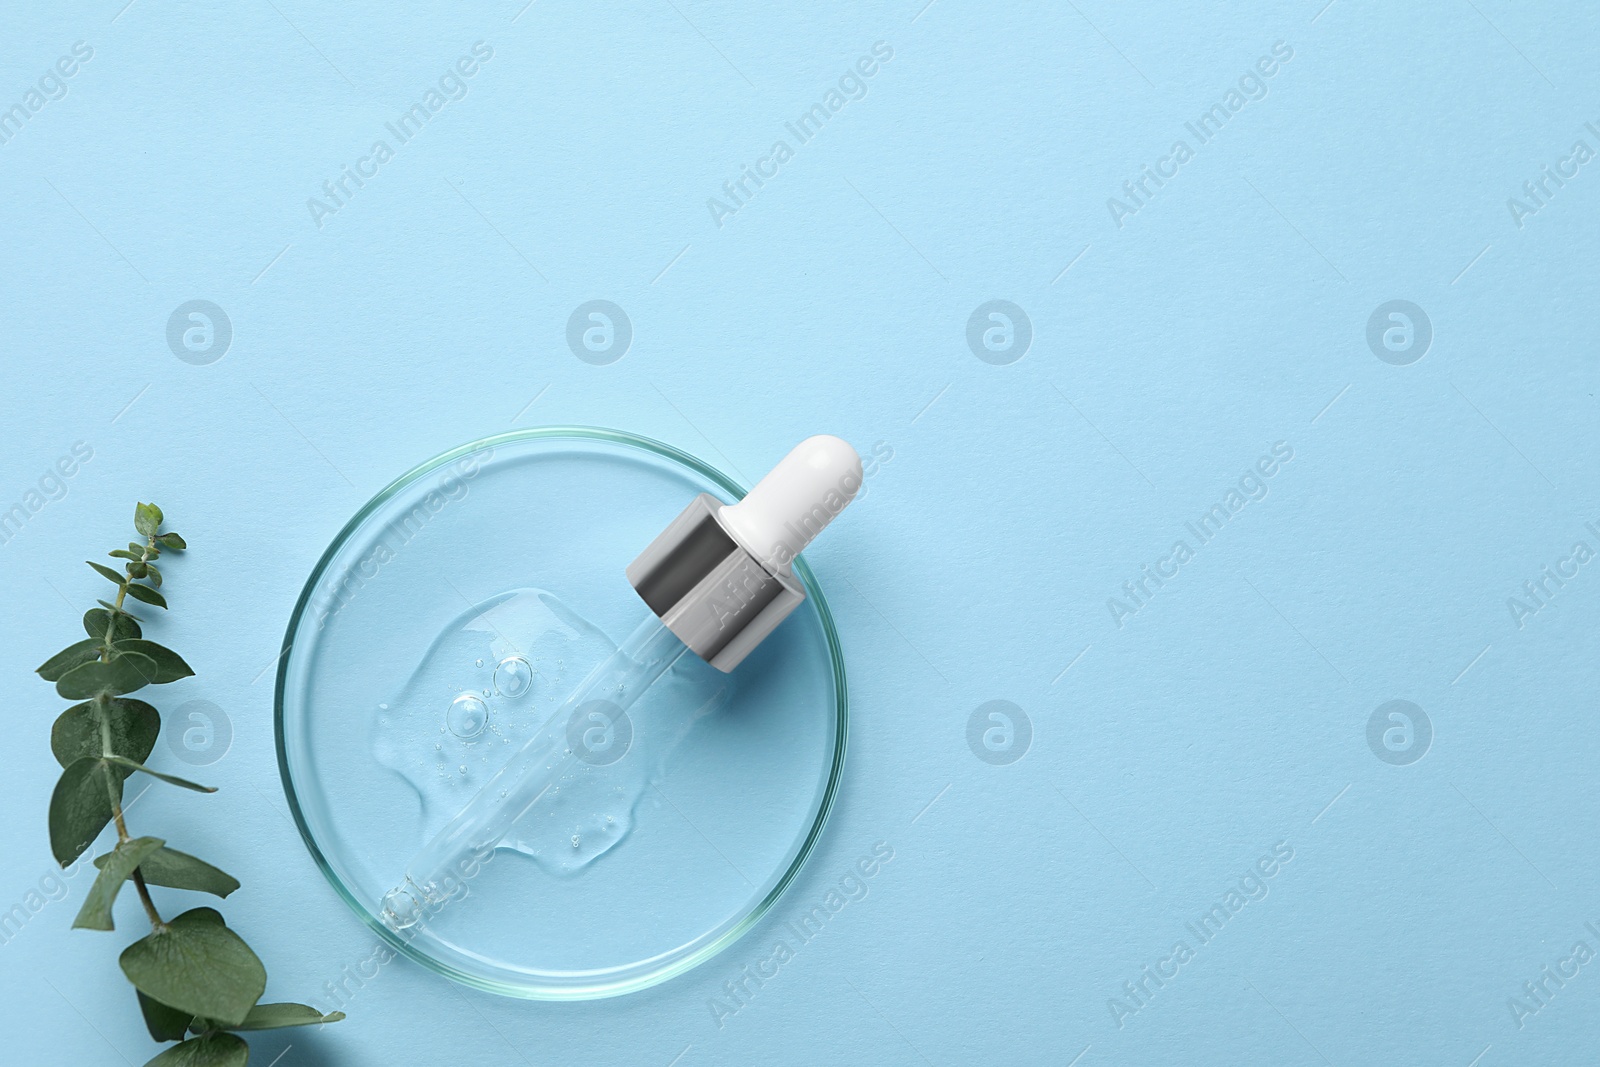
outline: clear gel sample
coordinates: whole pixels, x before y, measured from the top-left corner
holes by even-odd
[[[435,640],[399,693],[380,705],[373,728],[373,754],[417,791],[430,844],[407,870],[413,903],[402,894],[386,901],[386,922],[403,927],[421,916],[416,906],[444,895],[438,883],[464,859],[498,848],[522,853],[548,873],[570,877],[627,838],[635,809],[697,720],[715,711],[730,695],[732,679],[689,656],[679,659],[681,645],[652,618],[621,651],[598,629],[545,590],[518,588],[462,612]],[[447,843],[434,841],[447,828],[454,837]]]

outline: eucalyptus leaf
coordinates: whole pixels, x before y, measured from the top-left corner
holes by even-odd
[[[345,1018],[344,1013],[338,1011],[325,1015],[311,1006],[295,1003],[274,1003],[255,1005],[242,1022],[227,1028],[236,1031],[265,1030],[323,1024],[340,1021]],[[196,1019],[191,1025],[211,1021]]]
[[[81,664],[100,657],[101,641],[95,638],[89,638],[69,646],[48,659],[36,671],[44,680],[54,682],[69,670]]]
[[[180,1040],[184,1038],[192,1017],[191,1013],[182,1012],[155,1000],[136,990],[138,1001],[148,1030],[154,1040],[162,1042]]]
[[[163,847],[149,854],[139,864],[140,873],[148,884],[166,887],[206,892],[225,898],[241,885],[236,879],[217,868],[191,855],[172,849]],[[98,857],[94,862],[97,867],[101,867],[106,857]]]
[[[151,684],[164,684],[191,676],[195,673],[178,654],[154,642],[140,639],[130,639],[115,643],[114,648],[118,653],[136,653],[147,657],[153,661],[156,669]]]
[[[105,759],[86,757],[74,761],[65,768],[52,793],[48,821],[53,854],[61,866],[66,867],[92,843],[113,816],[113,799],[120,804],[122,780]]]
[[[51,747],[56,758],[64,768],[77,759],[86,757],[97,758],[105,754],[105,740],[109,736],[111,753],[139,763],[148,758],[154,747],[160,728],[160,715],[154,707],[140,700],[128,698],[108,698],[102,701],[88,701],[69,708],[56,720],[51,733]],[[113,772],[124,779],[131,771],[119,768]]]
[[[113,612],[104,608],[95,608],[88,611],[83,618],[83,624],[85,631],[89,636],[98,640],[104,640],[110,626],[112,641],[141,637],[142,631],[136,618],[124,612]]]
[[[163,596],[155,590],[146,586],[135,584],[129,584],[126,591],[137,600],[162,608],[166,608],[167,604]]]
[[[186,1040],[168,1049],[146,1063],[145,1067],[245,1067],[249,1060],[249,1050],[247,1044],[234,1034],[223,1032],[212,1032],[199,1037]]]
[[[135,651],[114,656],[109,662],[93,661],[82,664],[64,673],[56,682],[56,690],[65,699],[79,700],[101,695],[117,696],[133,692],[152,682],[158,675],[157,664],[149,657]]]
[[[136,761],[114,755],[105,758],[106,762],[116,767],[121,767],[147,774],[169,784],[204,793],[216,793],[216,787],[205,786],[183,778],[154,770]]]
[[[162,545],[170,549],[183,550],[187,547],[185,540],[178,534],[174,532],[169,532],[160,535],[156,540]]]
[[[164,517],[160,509],[152,504],[139,503],[136,507],[135,518],[135,529],[143,536],[149,538],[155,536]]]
[[[109,853],[96,859],[95,864],[100,870],[74,922],[73,927],[108,931],[114,929],[112,908],[122,885],[132,874],[144,858],[165,844],[160,838],[140,837],[121,842]]]
[[[266,973],[258,958],[238,935],[226,927],[221,915],[211,908],[190,909],[125,949],[118,960],[126,976],[140,991],[162,1003],[230,1026],[242,1023],[265,989]]]
[[[126,582],[126,576],[110,568],[98,563],[91,561],[86,561],[91,568],[117,585],[120,586]]]

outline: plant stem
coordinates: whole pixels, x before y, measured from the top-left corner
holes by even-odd
[[[141,871],[136,868],[132,875],[132,880],[153,930],[159,932],[167,928],[153,902]],[[119,585],[113,612],[109,615],[108,625],[101,652],[101,662],[109,660],[110,649],[115,633],[115,619],[125,600],[128,587],[133,580],[131,576]],[[107,788],[120,845],[130,840],[121,803],[120,789],[110,784],[108,779]],[[114,755],[109,734],[108,709],[103,695],[96,697],[101,713],[99,717],[102,739],[103,754],[108,757]],[[148,549],[155,541],[150,537],[144,554],[148,557]]]
[[[154,932],[160,932],[166,929],[166,925],[159,914],[150,895],[141,871],[137,867],[132,874],[132,879],[151,925]]]
[[[101,653],[101,660],[106,662],[109,658],[110,647],[115,635],[115,619],[117,614],[121,609],[127,594],[127,588],[133,579],[129,578],[123,581],[119,586],[114,609],[108,616],[107,631],[104,638]]]

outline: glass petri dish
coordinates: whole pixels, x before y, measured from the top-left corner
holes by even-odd
[[[794,563],[808,600],[731,675],[723,676],[689,654],[632,709],[626,730],[578,723],[570,738],[613,754],[576,761],[554,795],[546,795],[441,913],[400,932],[382,922],[380,901],[400,882],[409,859],[592,665],[601,642],[622,640],[649,612],[623,576],[626,565],[700,491],[730,502],[745,492],[734,480],[678,449],[624,432],[585,427],[552,427],[506,433],[458,448],[417,466],[378,494],[342,529],[313,569],[290,619],[277,672],[275,727],[280,771],[293,816],[316,863],[348,906],[398,952],[458,982],[501,994],[538,999],[587,999],[622,994],[663,981],[715,955],[753,926],[792,882],[821,833],[839,782],[846,741],[846,690],[842,651],[822,593],[803,559]]]

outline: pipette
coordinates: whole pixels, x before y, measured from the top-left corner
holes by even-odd
[[[801,442],[739,502],[728,506],[707,493],[697,496],[626,569],[627,579],[651,611],[619,648],[591,671],[536,733],[506,762],[408,864],[403,882],[384,897],[380,916],[394,930],[408,929],[441,909],[480,868],[515,824],[566,773],[575,758],[566,723],[573,720],[614,722],[686,652],[692,652],[720,671],[730,672],[805,599],[805,588],[792,572],[792,560],[855,496],[862,483],[862,464],[852,447],[837,437],[818,435]]]

